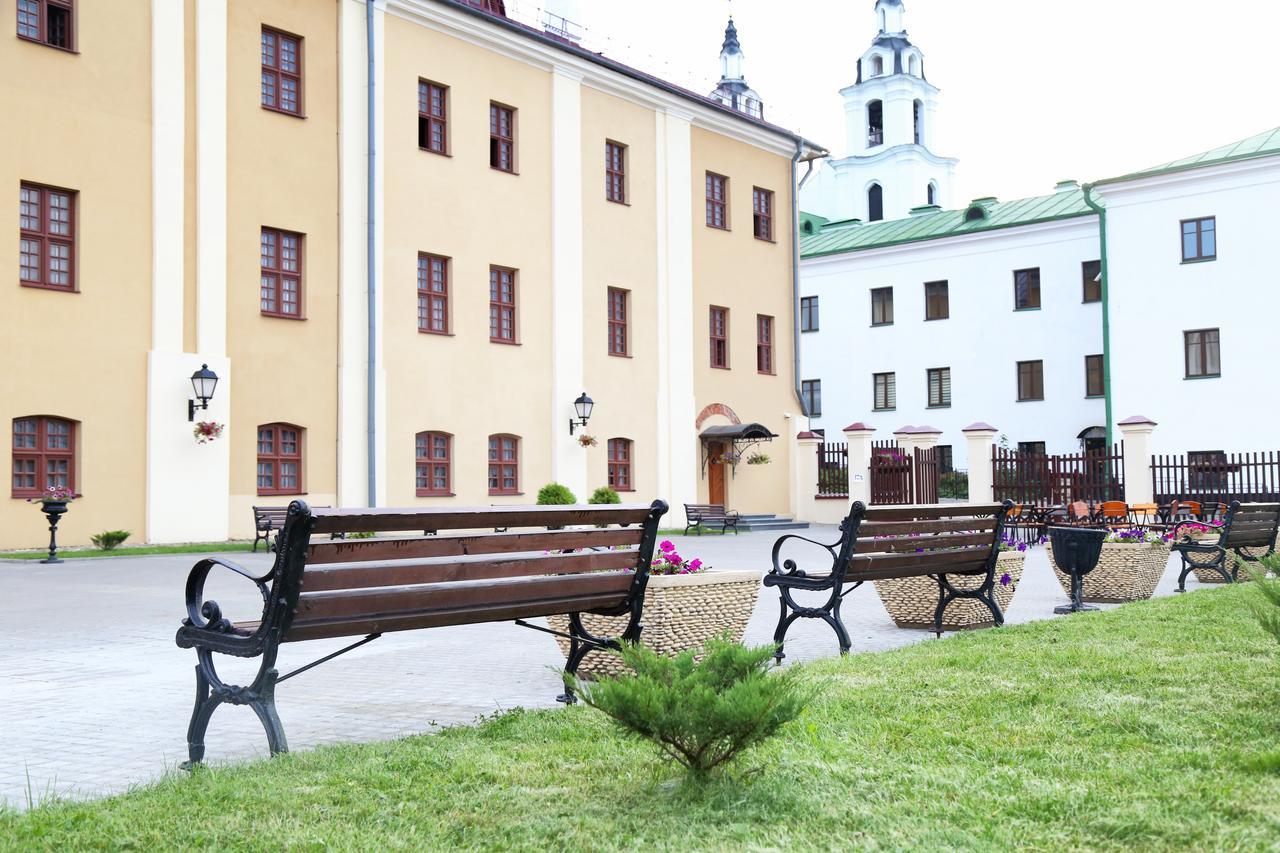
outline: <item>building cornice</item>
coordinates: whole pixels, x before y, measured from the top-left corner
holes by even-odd
[[[1276,179],[1280,179],[1280,157],[1275,155],[1193,167],[1160,173],[1101,181],[1094,184],[1095,191],[1108,201],[1114,200],[1123,204],[1130,197],[1139,193],[1166,190],[1181,190],[1206,180],[1243,177],[1249,178],[1251,183],[1257,174],[1269,171],[1274,172]]]
[[[914,154],[932,165],[945,166],[958,164],[958,158],[942,157],[933,153],[923,146],[916,144],[903,144],[889,147],[869,155],[851,155],[841,158],[830,157],[826,159],[833,168],[848,165],[871,165],[893,159],[900,159],[902,154]]]

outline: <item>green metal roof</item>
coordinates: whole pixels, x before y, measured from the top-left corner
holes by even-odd
[[[1113,178],[1107,178],[1097,183],[1104,184],[1154,176],[1247,159],[1280,154],[1280,128],[1274,128],[1243,140],[1216,148],[1203,153],[1183,158],[1158,166]]]
[[[802,213],[802,218],[808,216],[815,221],[815,233],[801,235],[801,252],[803,259],[937,239],[1092,215],[1093,211],[1085,204],[1083,190],[1075,189],[1039,197],[1003,202],[992,199],[979,199],[962,209],[916,215],[901,219],[862,224],[854,220],[826,223],[818,227],[818,217]],[[980,218],[967,219],[968,211],[979,209],[985,214]]]

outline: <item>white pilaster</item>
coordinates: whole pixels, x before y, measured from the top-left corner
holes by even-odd
[[[967,457],[969,461],[968,484],[968,502],[973,503],[987,503],[994,499],[992,468],[992,448],[999,430],[981,421],[963,429],[967,445]]]
[[[553,479],[569,487],[581,500],[588,493],[587,470],[587,451],[569,434],[567,421],[573,416],[572,402],[585,390],[589,391],[598,405],[621,405],[621,400],[607,394],[610,389],[584,389],[583,305],[583,242],[581,74],[558,67],[552,72],[552,305],[553,375],[550,391]]]
[[[1117,425],[1123,437],[1123,456],[1125,499],[1130,504],[1154,502],[1154,486],[1151,473],[1151,436],[1157,424],[1148,418],[1141,416],[1134,416],[1121,421]]]
[[[183,346],[184,245],[185,71],[184,4],[165,0],[152,0],[151,80],[152,88],[152,199],[153,232],[152,251],[152,350],[181,353]]]
[[[875,430],[864,423],[859,422],[847,426],[843,431],[847,444],[848,484],[848,493],[850,501],[861,501],[868,507],[871,503],[870,470],[873,437]]]
[[[222,357],[226,352],[227,252],[227,0],[197,0],[196,11],[196,312],[197,351],[211,357]]]

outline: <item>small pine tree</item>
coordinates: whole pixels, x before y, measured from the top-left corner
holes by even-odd
[[[624,643],[621,656],[633,673],[592,683],[566,675],[566,683],[579,692],[585,703],[609,716],[629,735],[654,742],[666,757],[684,766],[693,778],[703,779],[751,747],[774,735],[784,724],[798,717],[812,696],[799,684],[800,670],[793,668],[775,674],[768,671],[776,646],[746,648],[723,636],[708,641],[699,663],[695,649],[667,658],[642,645]]]
[[[1280,642],[1280,555],[1274,555],[1262,560],[1261,564],[1247,564],[1246,568],[1250,571],[1255,582],[1253,585],[1256,590],[1252,603],[1254,612],[1263,628]]]
[[[569,488],[559,483],[549,483],[540,489],[537,496],[537,505],[572,505],[577,503],[577,498]]]
[[[130,537],[131,532],[123,530],[114,530],[112,531],[107,531],[91,536],[91,540],[95,546],[104,551],[110,551],[115,549]]]
[[[617,504],[621,504],[621,499],[617,491],[609,487],[605,486],[596,489],[589,498],[588,503],[594,505]]]

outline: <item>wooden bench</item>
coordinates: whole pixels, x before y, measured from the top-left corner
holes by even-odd
[[[737,536],[739,515],[736,511],[727,511],[723,504],[685,504],[686,524],[684,532],[687,536],[691,529],[695,530],[701,535],[705,523],[719,523],[723,534],[727,533],[727,528],[732,528]]]
[[[852,644],[839,612],[844,596],[867,581],[925,576],[936,578],[939,586],[939,599],[934,618],[934,632],[941,637],[943,616],[947,605],[957,598],[974,598],[989,607],[996,625],[1002,625],[1005,618],[994,598],[995,570],[1006,518],[1013,505],[1011,501],[998,504],[867,508],[858,500],[840,525],[841,539],[829,545],[796,535],[786,535],[776,540],[772,553],[772,567],[762,583],[779,589],[781,612],[773,640],[779,647],[775,657],[781,662],[786,631],[797,618],[818,618],[834,629],[842,654],[848,652]],[[819,574],[806,574],[791,558],[779,563],[782,547],[789,539],[807,542],[827,550],[833,565]],[[815,607],[799,605],[792,596],[797,592],[828,592],[825,602]],[[972,589],[956,589],[948,576],[983,576],[980,584]]]
[[[1197,542],[1188,536],[1172,547],[1181,556],[1182,568],[1179,577],[1178,592],[1185,592],[1185,579],[1194,569],[1211,569],[1219,573],[1227,583],[1237,581],[1241,561],[1256,562],[1274,553],[1275,541],[1280,528],[1280,503],[1244,503],[1233,501],[1226,511],[1217,543]],[[1232,568],[1228,572],[1226,565],[1228,551],[1234,551],[1239,560],[1232,560]],[[1262,555],[1243,553],[1245,548],[1266,550]]]
[[[287,516],[288,506],[276,507],[253,506],[252,510],[254,516],[255,538],[252,551],[256,553],[259,542],[265,543],[270,548],[270,538],[273,532],[278,532],[282,527]]]
[[[288,749],[275,704],[276,684],[392,631],[508,620],[571,640],[565,671],[572,675],[588,652],[639,639],[645,588],[660,520],[668,505],[528,506],[422,509],[311,509],[302,501],[292,502],[278,538],[274,566],[261,577],[218,557],[199,561],[188,576],[185,593],[187,615],[177,633],[176,645],[197,650],[196,701],[188,730],[189,766],[203,760],[204,737],[211,716],[220,704],[249,705],[262,721],[272,755]],[[264,605],[253,621],[230,621],[216,601],[203,599],[206,577],[219,566],[255,583]],[[341,637],[363,637],[358,641],[282,676],[275,667],[280,643]],[[225,684],[214,669],[213,653],[262,660],[250,685]],[[595,637],[583,628],[580,613],[631,617],[619,638]],[[441,535],[325,541],[322,534],[438,530]],[[571,616],[568,635],[522,621],[557,613]],[[494,527],[510,528],[513,532],[491,533]],[[574,702],[571,689],[559,699]]]

